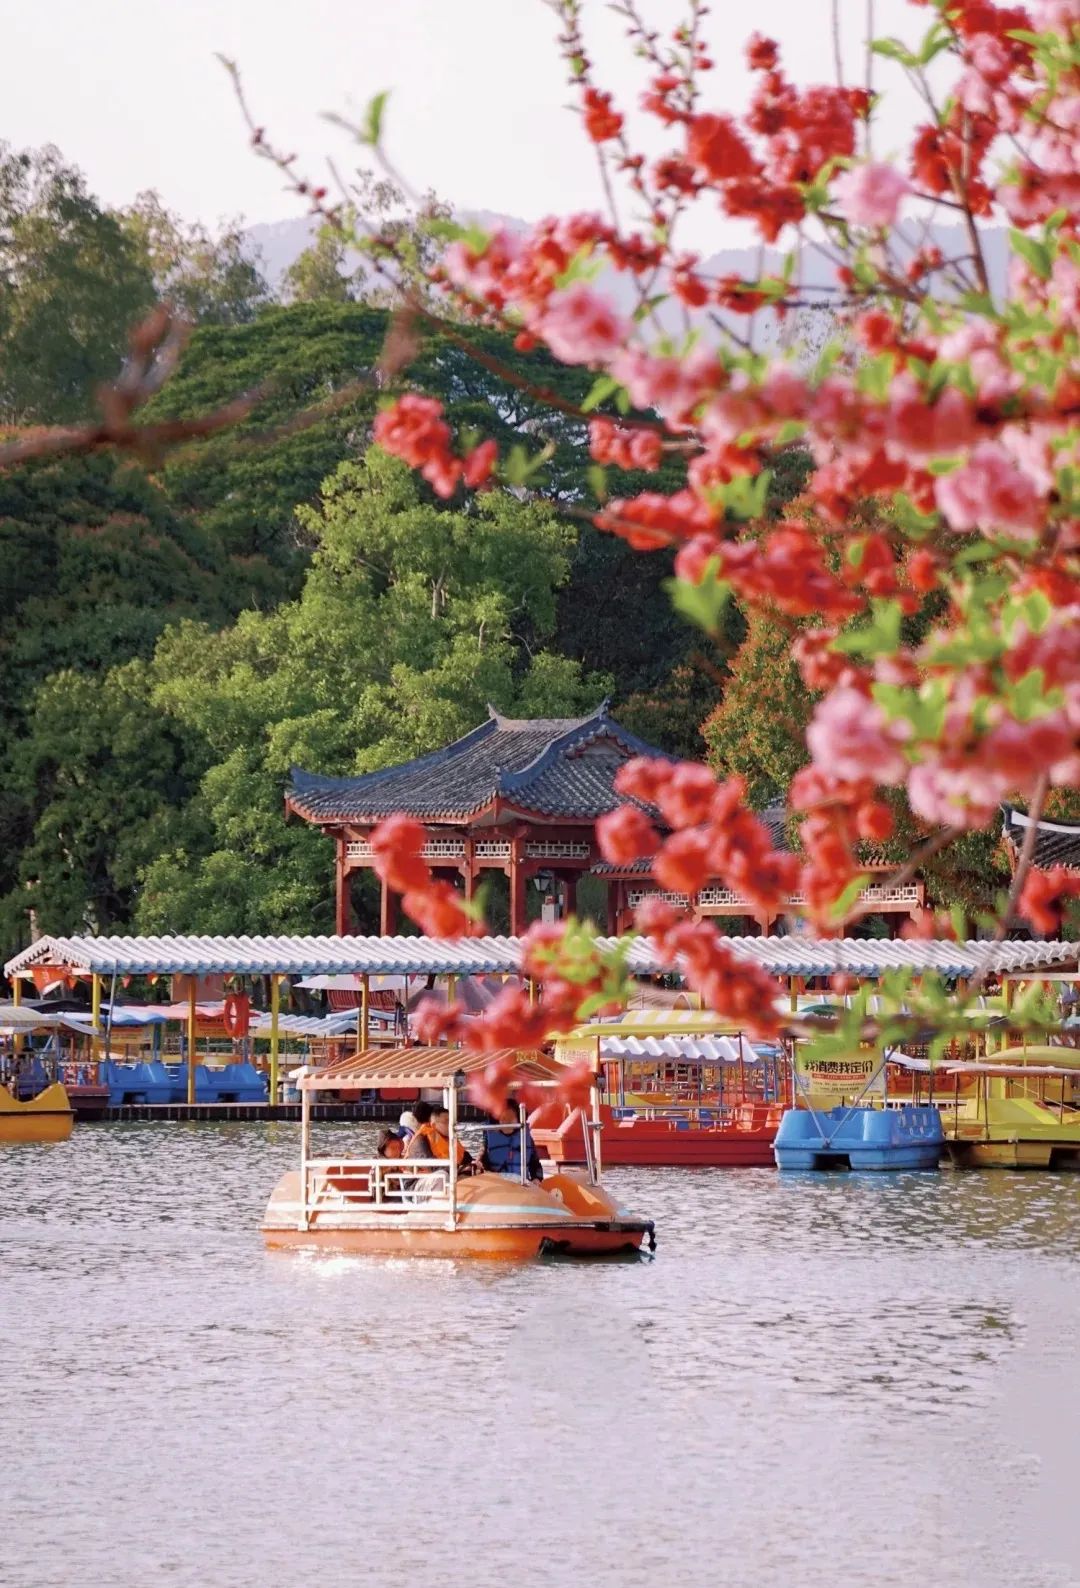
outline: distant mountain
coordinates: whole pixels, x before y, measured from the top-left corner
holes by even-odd
[[[308,216],[289,220],[254,225],[246,232],[254,250],[261,256],[260,265],[272,289],[278,290],[287,267],[313,242],[317,224]],[[761,270],[778,271],[783,257],[778,251],[751,247],[724,249],[703,260],[701,268],[706,275],[735,275],[743,279],[753,279]],[[1007,232],[1002,228],[989,228],[981,233],[992,290],[999,302],[1005,297],[1009,253]],[[826,286],[833,281],[833,265],[813,248],[806,248],[803,264],[803,283],[812,290]],[[503,226],[512,231],[524,231],[530,223],[520,218],[483,210],[463,212],[460,217],[463,224],[476,225],[487,231]],[[926,241],[937,243],[947,258],[964,253],[967,239],[961,227],[934,227]],[[612,272],[602,282],[620,307],[628,311],[636,300],[633,280],[625,274]],[[362,266],[362,257],[354,256],[356,266]]]

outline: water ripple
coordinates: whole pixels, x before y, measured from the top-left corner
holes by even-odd
[[[1072,1340],[1080,1297],[1080,1177],[1002,1174],[781,1176],[768,1171],[613,1171],[620,1199],[656,1217],[660,1246],[653,1263],[508,1266],[264,1253],[254,1231],[269,1188],[298,1152],[295,1126],[147,1126],[80,1128],[69,1144],[0,1152],[0,1302],[4,1324],[5,1516],[0,1581],[16,1588],[145,1588],[257,1588],[306,1579],[383,1587],[444,1572],[492,1588],[513,1576],[535,1588],[650,1588],[682,1581],[768,1588],[831,1588],[841,1576],[857,1588],[1074,1588],[1080,1581],[1068,1499],[1080,1445],[1066,1416],[1080,1386]],[[366,1129],[324,1125],[315,1144],[335,1152],[372,1141]]]

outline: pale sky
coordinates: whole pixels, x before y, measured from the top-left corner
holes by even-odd
[[[242,213],[248,222],[281,220],[302,212],[271,168],[251,155],[217,51],[238,60],[256,116],[318,176],[327,153],[348,164],[348,141],[319,118],[322,111],[358,112],[376,91],[388,88],[387,141],[399,168],[417,189],[432,188],[459,209],[482,208],[529,217],[599,205],[593,162],[576,118],[565,109],[569,96],[554,39],[555,18],[540,0],[37,0],[0,0],[6,46],[0,61],[0,137],[19,147],[52,142],[85,171],[92,189],[109,204],[125,204],[139,189],[155,187],[169,206],[204,222]],[[738,108],[747,93],[741,43],[754,28],[780,38],[791,75],[800,81],[833,80],[829,0],[714,0],[710,36],[720,68],[711,74],[709,96],[715,108]],[[623,106],[636,105],[641,77],[615,19],[600,0],[591,0],[585,18],[606,83]],[[876,32],[917,38],[929,23],[928,13],[898,0],[876,0]],[[867,0],[841,0],[848,81],[861,81]],[[683,13],[678,0],[641,0],[656,26],[669,30]],[[898,146],[905,119],[902,103],[895,103],[881,142]],[[895,70],[879,61],[878,78]]]

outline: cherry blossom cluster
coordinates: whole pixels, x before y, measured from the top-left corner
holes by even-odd
[[[443,406],[436,400],[407,392],[377,415],[373,428],[374,440],[388,453],[401,459],[419,472],[437,494],[444,499],[453,496],[460,485],[473,489],[481,488],[490,478],[498,456],[497,444],[490,439],[481,442],[462,459],[452,452],[450,430],[443,417]]]
[[[910,0],[916,39],[884,41],[878,68],[907,72],[926,102],[900,159],[870,154],[876,96],[842,85],[798,85],[784,69],[778,43],[755,35],[745,51],[752,89],[744,115],[708,100],[709,57],[699,0],[668,39],[646,26],[631,0],[614,0],[647,75],[638,111],[651,125],[647,156],[634,147],[634,112],[597,81],[577,0],[563,0],[560,39],[586,135],[599,159],[610,211],[548,218],[525,231],[464,235],[447,250],[436,279],[459,316],[491,322],[596,378],[581,415],[595,463],[654,472],[667,451],[686,461],[679,487],[597,500],[593,522],[643,552],[674,548],[677,578],[706,598],[727,593],[786,630],[806,687],[819,696],[806,738],[809,762],[790,790],[803,856],[776,853],[737,780],[669,761],[633,763],[619,779],[625,804],[600,822],[599,844],[615,864],[648,857],[661,885],[691,897],[716,877],[771,914],[797,891],[818,930],[836,930],[856,904],[866,846],[888,840],[899,803],[932,840],[994,823],[1002,801],[1025,801],[1036,816],[1049,792],[1080,787],[1080,0]],[[440,494],[498,475],[494,448],[457,459],[439,405],[414,395],[381,415],[376,438],[422,471]],[[715,274],[673,240],[690,205],[749,222],[771,252],[750,280]],[[738,999],[713,927],[682,917],[677,953],[715,1008],[731,1015]],[[1071,878],[1023,866],[1010,901],[1040,930],[1055,930]],[[802,305],[828,309],[837,332],[819,355],[788,356],[775,333]],[[805,492],[778,520],[767,513],[769,472],[792,444],[811,457]],[[1013,227],[1004,291],[984,248],[983,224]],[[540,1029],[534,1004],[507,1001],[500,1036]],[[675,922],[648,911],[638,924],[675,949]],[[826,286],[804,268],[810,249],[831,265]],[[561,987],[547,1014],[570,1018]],[[931,913],[916,930],[946,930]]]
[[[533,923],[521,941],[521,972],[526,981],[542,989],[538,998],[524,986],[506,986],[476,1018],[460,1003],[441,1005],[430,999],[421,1003],[417,1016],[417,1035],[427,1043],[456,1042],[471,1051],[495,1055],[490,1064],[470,1081],[470,1099],[491,1112],[501,1107],[516,1071],[517,1049],[538,1049],[557,1035],[570,1032],[590,1013],[614,1012],[622,1006],[626,980],[616,960],[597,951],[590,935],[571,923]],[[595,1077],[589,1064],[565,1067],[553,1088],[532,1088],[527,1082],[518,1090],[523,1100],[535,1106],[552,1098],[575,1107],[586,1101]]]

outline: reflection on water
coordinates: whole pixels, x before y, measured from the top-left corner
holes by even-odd
[[[269,1188],[298,1152],[296,1126],[85,1126],[65,1145],[0,1151],[0,1315],[3,1319],[5,1494],[0,1581],[15,1588],[273,1587],[286,1582],[382,1585],[443,1579],[488,1588],[512,1580],[536,1588],[651,1588],[681,1582],[743,1587],[1064,1588],[1080,1584],[1080,1536],[1069,1507],[1078,1458],[1076,1322],[1080,1304],[1080,1177],[984,1173],[895,1176],[780,1176],[768,1171],[613,1171],[622,1201],[656,1217],[660,1247],[653,1263],[524,1267],[265,1253],[254,1231]],[[323,1126],[327,1151],[369,1136],[355,1127]]]

